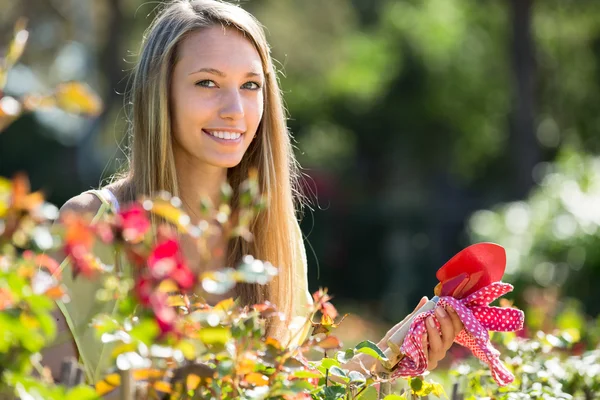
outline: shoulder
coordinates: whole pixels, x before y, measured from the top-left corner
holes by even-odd
[[[90,214],[95,215],[101,207],[102,203],[98,197],[93,194],[89,192],[84,192],[68,200],[60,209],[60,213],[61,215],[72,212],[83,214]]]
[[[102,202],[99,197],[90,191],[86,191],[70,199],[61,207],[60,212],[61,215],[67,213],[75,212],[75,213],[96,215],[102,206]],[[103,187],[114,194],[118,200],[122,205],[128,201],[129,193],[129,186],[127,180],[120,180]]]

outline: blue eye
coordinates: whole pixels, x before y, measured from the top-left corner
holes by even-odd
[[[214,81],[210,80],[201,80],[203,81],[196,82],[196,86],[207,87],[216,87],[216,85]]]
[[[252,90],[259,90],[261,87],[259,83],[255,82],[246,82],[242,87]]]

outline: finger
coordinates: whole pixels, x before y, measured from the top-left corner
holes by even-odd
[[[444,352],[442,339],[435,324],[435,320],[433,316],[429,316],[426,320],[426,326],[428,338],[430,352],[429,353],[429,358],[430,362],[436,362],[443,357]]]
[[[454,309],[453,307],[449,306],[445,309],[447,310],[451,320],[454,328],[455,336],[457,335],[463,330],[464,326],[457,313]]]
[[[428,370],[432,370],[437,366],[437,362],[431,362],[429,355],[428,342],[428,337],[427,333],[423,333],[421,338],[423,351],[426,359],[427,364],[427,368]]]
[[[440,324],[441,335],[443,351],[447,351],[451,346],[454,341],[455,336],[454,327],[452,321],[450,317],[443,307],[437,307],[435,312],[437,319]]]

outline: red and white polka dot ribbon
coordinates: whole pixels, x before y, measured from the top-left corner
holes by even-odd
[[[513,285],[501,282],[495,282],[462,299],[457,299],[453,297],[440,297],[436,307],[452,306],[465,326],[454,341],[470,349],[476,357],[489,365],[494,379],[500,387],[511,383],[514,379],[513,375],[502,363],[499,358],[500,352],[492,346],[489,337],[489,331],[499,331],[504,332],[517,331],[523,328],[524,314],[521,310],[513,308],[506,308],[489,306],[490,303],[505,294],[513,290]],[[405,355],[392,374],[392,378],[412,376],[419,376],[427,370],[427,358],[424,351],[421,338],[426,331],[425,321],[427,317],[433,314],[434,310],[418,315],[413,321],[401,348],[401,352]]]

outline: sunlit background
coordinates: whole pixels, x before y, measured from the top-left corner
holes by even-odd
[[[527,332],[569,327],[582,331],[600,312],[597,294],[600,281],[600,80],[600,2],[596,0],[413,0],[248,0],[241,3],[264,24],[276,58],[298,156],[305,173],[305,190],[313,202],[305,209],[302,225],[307,241],[311,290],[328,286],[340,311],[352,312],[342,333],[350,344],[366,337],[374,339],[411,310],[422,295],[432,296],[436,270],[455,253],[472,242],[491,241],[505,246],[509,258],[505,279],[517,287],[508,297],[527,313]],[[83,80],[100,94],[106,109],[98,118],[77,117],[56,109],[39,110],[21,117],[0,134],[0,176],[26,171],[34,189],[43,189],[57,206],[86,189],[96,186],[125,162],[123,150],[127,147],[123,96],[144,29],[149,25],[158,3],[135,0],[0,0],[0,47],[7,45],[18,17],[28,17],[29,42],[22,60],[9,73],[5,94],[17,97],[30,92],[44,93],[62,81]]]

